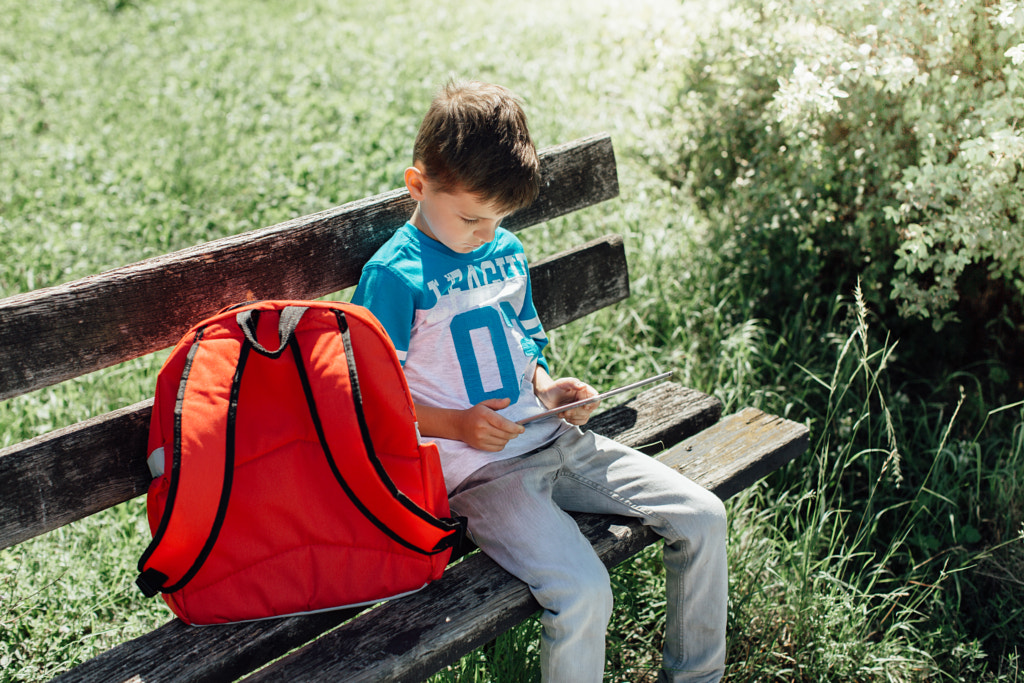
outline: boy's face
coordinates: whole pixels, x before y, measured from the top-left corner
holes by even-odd
[[[429,237],[458,253],[469,253],[493,240],[496,230],[507,214],[497,209],[489,202],[467,191],[443,192],[433,187],[419,168],[413,167],[406,170],[406,183],[412,197],[419,203],[411,220],[414,226]]]

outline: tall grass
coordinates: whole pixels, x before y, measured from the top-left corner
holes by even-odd
[[[764,486],[748,493],[738,511],[743,524],[733,568],[750,576],[746,591],[733,591],[734,615],[740,625],[750,619],[766,619],[767,633],[751,642],[743,638],[748,653],[734,676],[754,680],[767,671],[796,680],[910,680],[937,668],[914,631],[924,618],[921,607],[939,587],[922,582],[914,572],[893,571],[907,549],[904,541],[916,522],[913,510],[918,492],[910,492],[905,501],[886,503],[880,490],[901,485],[900,450],[883,388],[885,370],[895,346],[871,349],[864,303],[858,287],[851,307],[856,311],[854,328],[839,348],[831,377],[805,370],[809,378],[822,388],[826,403],[813,449],[814,461],[805,471],[814,477],[801,487],[790,488],[771,504],[751,502],[772,493]],[[859,478],[857,501],[848,500],[845,479]],[[889,525],[887,543],[876,546],[872,541]],[[877,468],[863,465],[872,460],[880,464]]]
[[[673,132],[650,126],[666,103],[661,90],[665,72],[718,3],[637,2],[581,1],[480,4],[440,0],[427,11],[405,0],[371,3],[323,0],[292,3],[0,2],[0,146],[0,230],[6,255],[0,262],[0,294],[7,295],[83,276],[159,253],[265,225],[399,185],[416,124],[436,85],[451,73],[502,81],[523,96],[539,146],[605,130],[613,133],[623,198],[529,230],[523,237],[532,259],[610,231],[625,235],[633,292],[630,301],[553,332],[550,359],[555,370],[607,386],[669,368],[683,384],[720,396],[729,412],[748,404],[810,424],[814,442],[805,457],[730,502],[730,606],[729,681],[813,681],[1018,680],[1024,598],[1024,553],[1019,536],[1024,515],[1024,405],[1010,401],[988,405],[982,367],[938,377],[908,379],[898,371],[905,348],[880,328],[856,292],[768,312],[758,309],[758,294],[721,255],[719,227],[699,213],[688,191],[661,180],[669,175],[649,162]],[[140,499],[0,553],[0,682],[42,680],[170,618],[159,602],[142,600],[132,585],[134,565],[149,536]],[[159,354],[0,404],[0,447],[144,398],[151,393]],[[609,639],[608,672],[611,680],[655,680],[664,615],[658,548],[652,548],[613,571],[617,604]],[[526,681],[537,679],[537,621],[531,620],[434,678],[438,681]]]

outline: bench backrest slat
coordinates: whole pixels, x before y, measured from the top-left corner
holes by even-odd
[[[225,238],[65,284],[0,300],[0,401],[162,349],[174,344],[190,325],[224,307],[248,299],[314,299],[356,284],[363,264],[410,214],[413,206],[404,188],[273,226]],[[541,151],[543,183],[537,202],[505,221],[508,229],[517,230],[617,196],[618,188],[614,156],[609,136],[598,135]]]
[[[145,493],[151,478],[144,462],[152,400],[147,401],[61,429],[0,451],[0,489],[6,493],[0,499],[0,549],[15,544]],[[628,297],[629,288],[624,246],[620,236],[607,236],[548,259],[541,260],[531,266],[537,309],[549,330]],[[560,286],[572,282],[574,287]]]

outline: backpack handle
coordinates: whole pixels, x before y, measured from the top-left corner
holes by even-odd
[[[299,323],[309,307],[295,306],[287,306],[280,311],[278,328],[280,344],[276,350],[270,351],[257,340],[257,328],[259,316],[259,309],[249,309],[239,312],[236,316],[236,322],[241,329],[247,340],[255,351],[269,358],[276,359],[285,351],[293,337]]]

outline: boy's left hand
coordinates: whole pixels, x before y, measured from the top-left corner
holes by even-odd
[[[598,392],[591,386],[575,378],[568,377],[555,380],[536,392],[542,403],[549,408],[556,408],[561,405],[595,396]],[[585,424],[594,410],[599,406],[601,402],[597,402],[581,406],[560,413],[559,417],[574,425],[581,426]]]

